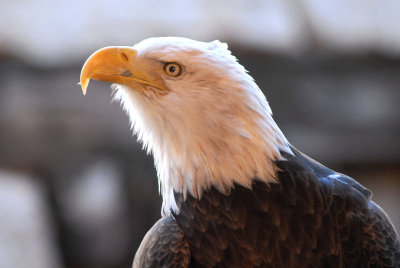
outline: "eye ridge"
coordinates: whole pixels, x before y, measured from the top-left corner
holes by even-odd
[[[164,66],[164,70],[166,74],[173,77],[177,77],[181,75],[182,71],[182,69],[181,65],[175,62],[166,62]]]

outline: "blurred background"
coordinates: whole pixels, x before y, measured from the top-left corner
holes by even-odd
[[[117,103],[111,103],[109,85],[92,81],[86,98],[82,96],[78,83],[81,66],[93,51],[108,45],[131,45],[147,37],[174,35],[209,41],[216,39],[229,43],[230,48],[264,91],[274,112],[274,117],[291,143],[308,155],[336,170],[354,177],[373,191],[375,199],[387,212],[400,231],[400,110],[400,2],[395,0],[281,0],[259,1],[232,0],[214,1],[192,1],[54,0],[18,1],[2,0],[0,22],[0,267],[50,267],[130,267],[135,252],[145,233],[160,216],[161,201],[152,157],[145,154],[130,131],[128,119]]]

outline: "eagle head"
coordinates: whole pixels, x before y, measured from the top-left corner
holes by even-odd
[[[272,161],[281,158],[281,151],[291,152],[287,141],[272,118],[270,109],[265,96],[245,69],[230,52],[227,45],[218,41],[208,42],[200,42],[185,38],[167,37],[146,39],[132,47],[120,46],[103,48],[93,53],[87,60],[82,69],[80,81],[84,95],[91,79],[113,83],[114,95],[121,103],[129,116],[133,131],[148,152],[153,154],[163,197],[163,211],[178,210],[174,200],[174,192],[189,194],[196,198],[200,198],[203,192],[213,187],[228,195],[235,183],[251,188],[253,179],[269,182],[276,182],[276,168]]]

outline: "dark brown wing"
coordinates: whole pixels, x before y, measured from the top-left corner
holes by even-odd
[[[369,210],[362,215],[362,224],[363,242],[364,258],[368,259],[368,264],[372,267],[400,267],[400,245],[397,234],[393,226],[385,212],[377,205],[371,201],[369,204]]]
[[[182,194],[175,193],[175,199],[181,212],[174,217],[181,227],[189,244],[192,258],[191,264],[197,267],[400,267],[400,247],[397,235],[387,216],[370,199],[371,195],[370,191],[351,178],[335,172],[296,152],[295,155],[286,155],[287,160],[275,162],[280,170],[278,174],[280,183],[268,185],[255,179],[251,190],[236,184],[229,195],[221,194],[217,189],[211,188],[205,192],[200,200],[189,196],[185,199]]]
[[[145,236],[138,250],[137,250],[133,264],[133,268],[154,268],[158,267],[167,268],[187,268],[190,262],[190,255],[189,246],[182,231],[172,216],[168,215],[157,221]]]
[[[346,267],[400,267],[400,243],[399,238],[390,219],[384,211],[371,200],[372,194],[370,191],[353,179],[343,174],[337,173],[301,153],[294,148],[292,148],[298,162],[308,170],[313,172],[318,178],[320,182],[326,185],[332,184],[332,193],[333,201],[329,213],[324,217],[328,216],[336,227],[337,234],[334,233],[335,228],[327,224],[325,229],[322,233],[330,234],[327,238],[333,239],[331,235],[338,237],[341,255],[340,262],[341,266]],[[287,156],[293,160],[287,162],[289,163],[294,160],[291,156]],[[293,169],[289,168],[286,172]]]

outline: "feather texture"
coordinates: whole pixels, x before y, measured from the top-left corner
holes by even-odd
[[[296,156],[286,155],[287,160],[275,161],[280,170],[278,174],[280,183],[268,184],[254,179],[252,190],[237,184],[228,196],[213,188],[205,192],[200,200],[189,196],[185,199],[181,193],[175,193],[176,202],[181,213],[174,215],[176,222],[185,238],[185,245],[190,249],[191,261],[186,267],[400,267],[400,243],[396,232],[383,210],[370,200],[370,192],[351,178],[338,174],[305,156],[293,148]],[[159,235],[175,235],[169,230]]]
[[[189,266],[191,254],[190,253],[189,245],[181,229],[177,224],[173,217],[170,215],[161,219],[148,231],[136,253],[133,265],[134,268],[156,268],[160,267],[171,268],[184,268]]]

